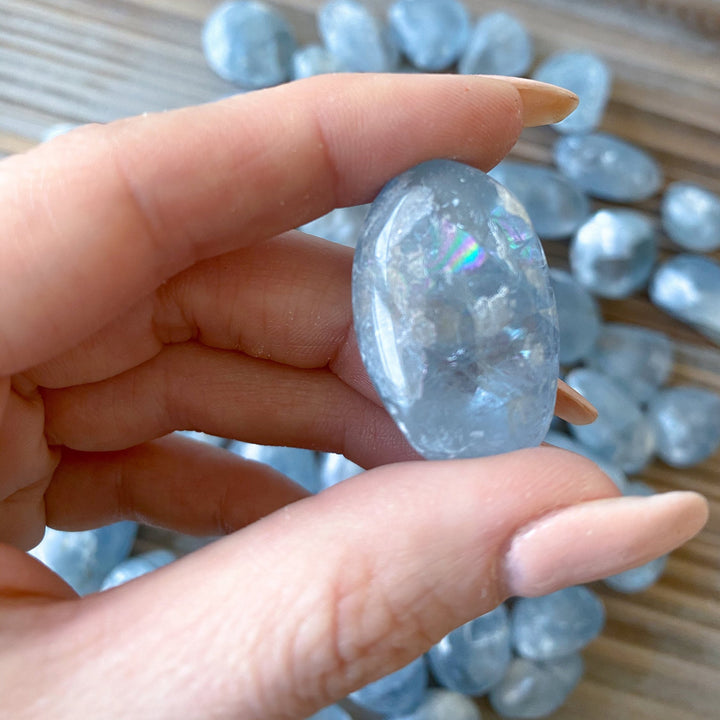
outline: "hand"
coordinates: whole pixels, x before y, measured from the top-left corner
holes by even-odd
[[[0,627],[0,685],[8,718],[104,718],[295,718],[304,716],[412,659],[453,628],[515,594],[540,594],[623,570],[668,551],[700,529],[706,516],[705,502],[693,493],[618,499],[613,485],[590,461],[546,447],[479,460],[418,462],[378,402],[361,366],[352,331],[349,285],[352,251],[289,230],[337,206],[367,202],[390,177],[425,159],[448,156],[488,169],[508,151],[524,124],[552,121],[571,108],[562,94],[526,81],[409,75],[317,78],[204,106],[75,131],[29,153],[0,162],[1,287],[0,324],[0,541]],[[82,529],[129,518],[197,534],[229,533],[228,537],[131,584],[80,600],[60,579],[22,551],[39,541],[46,523],[58,529]],[[370,471],[313,498],[274,471],[210,447],[164,435],[182,427],[259,443],[305,446],[344,453]]]

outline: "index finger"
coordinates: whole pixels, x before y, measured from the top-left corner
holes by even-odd
[[[0,375],[23,370],[63,351],[104,324],[180,270],[197,261],[296,226],[337,206],[365,202],[392,176],[421,161],[436,157],[451,157],[488,169],[510,149],[523,125],[554,121],[571,111],[577,100],[567,91],[531,81],[462,76],[341,76],[316,78],[207,105],[77,130],[29,153],[0,162],[0,222],[5,239],[0,248],[0,267],[6,269],[0,313]]]

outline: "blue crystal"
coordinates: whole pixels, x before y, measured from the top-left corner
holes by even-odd
[[[384,404],[413,447],[426,458],[473,457],[496,454],[541,443],[553,415],[557,381],[557,320],[544,253],[522,207],[506,190],[480,171],[451,161],[437,160],[420,165],[390,182],[375,200],[358,243],[353,270],[353,304],[356,332],[363,361]]]
[[[342,69],[340,62],[325,48],[319,45],[314,44],[301,47],[294,52],[291,62],[291,77],[295,80],[301,79],[322,74],[340,72]]]
[[[506,187],[524,206],[539,237],[548,241],[570,237],[588,217],[590,211],[589,200],[579,189],[553,168],[534,164],[508,160],[504,160],[488,174]]]
[[[320,456],[319,463],[320,483],[323,488],[328,488],[357,475],[365,470],[340,454],[330,453],[324,453]]]
[[[470,31],[470,21],[466,9],[458,0],[398,0],[389,7],[388,16],[393,35],[399,47],[412,64],[417,68],[428,71],[437,71],[444,70],[457,61],[467,44]]]
[[[709,252],[720,248],[720,197],[701,185],[687,182],[674,182],[669,185],[664,194],[661,209],[663,227],[672,240],[684,249],[697,252]]]
[[[490,691],[489,699],[492,707],[502,718],[534,719],[547,717],[560,708],[581,678],[584,670],[582,659],[579,655],[575,654],[553,661],[535,662],[522,658],[515,658],[503,680]]]
[[[265,464],[285,475],[313,494],[322,489],[318,459],[313,451],[301,448],[265,446],[235,441],[227,448],[232,452],[244,458]]]
[[[113,568],[103,580],[100,589],[105,590],[118,586],[148,573],[172,562],[176,559],[175,554],[165,549],[157,549],[124,560]]]
[[[421,656],[406,666],[350,694],[349,699],[360,706],[370,711],[393,716],[408,714],[418,708],[425,698],[428,684],[428,674],[425,658]]]
[[[534,55],[534,47],[532,39],[524,25],[514,16],[505,12],[499,11],[486,14],[480,18],[472,31],[466,48],[458,64],[458,72],[462,74],[483,74],[517,76],[523,76],[531,66]]]
[[[288,80],[290,73],[290,62],[297,45],[291,28],[277,11],[263,3],[252,0],[223,2],[210,14],[205,23],[202,38],[205,57],[211,69],[224,79],[250,89],[273,86]]]
[[[350,714],[338,705],[332,705],[324,708],[308,718],[306,720],[353,720]]]
[[[573,135],[559,139],[554,148],[554,160],[560,170],[583,190],[594,197],[617,202],[630,203],[646,199],[657,193],[663,182],[662,172],[657,162],[647,153],[638,147],[605,132],[584,135]]]
[[[85,595],[99,590],[103,580],[113,567],[128,557],[134,543],[137,531],[137,523],[125,521],[96,529],[76,532],[62,531],[46,528],[43,540],[30,553],[59,575],[80,595]]]
[[[720,264],[709,258],[687,254],[681,254],[670,259],[661,265],[652,278],[649,289],[650,298],[654,304],[670,314],[689,324],[715,342],[720,344],[720,270]]]
[[[65,134],[80,126],[78,123],[63,122],[52,125],[43,132],[41,140],[43,142],[48,142],[57,137]]]
[[[614,575],[607,578],[603,581],[607,586],[618,592],[631,594],[641,592],[647,589],[656,583],[661,577],[667,564],[667,556],[662,556],[640,566]]]
[[[369,205],[354,206],[334,209],[329,213],[300,227],[302,231],[348,247],[355,247],[360,231],[369,209]]]
[[[475,702],[463,694],[443,689],[430,689],[426,694],[425,700],[416,710],[409,714],[396,718],[396,720],[481,720],[481,713]]]
[[[573,364],[586,357],[593,347],[600,331],[601,317],[599,308],[593,297],[567,272],[555,269],[550,269],[550,279],[556,302],[560,337],[559,348],[559,363],[566,365]]]
[[[564,87],[576,93],[579,99],[578,108],[565,119],[554,125],[557,130],[564,133],[586,133],[595,130],[601,123],[610,94],[612,82],[612,74],[607,64],[597,55],[587,52],[570,51],[555,53],[538,66],[533,76],[535,79]]]
[[[720,445],[720,395],[698,387],[680,386],[663,390],[653,397],[648,406],[648,415],[657,435],[657,453],[664,462],[674,467],[689,467],[702,462],[714,454]]]
[[[542,597],[517,599],[511,612],[512,638],[514,647],[521,657],[531,660],[551,660],[579,651],[599,635],[604,625],[605,615],[603,604],[595,593],[583,586],[574,586]]]
[[[183,431],[176,431],[176,434],[193,440],[213,445],[219,447],[223,447],[227,445],[229,441],[224,438],[207,434],[199,431],[181,430]]]
[[[448,634],[428,652],[428,661],[432,672],[437,681],[446,688],[469,695],[478,696],[485,693],[502,679],[511,660],[510,627],[508,612],[503,604],[495,609],[465,624]]]
[[[591,292],[602,297],[618,299],[624,298],[645,287],[650,276],[657,254],[657,239],[653,223],[647,215],[633,210],[600,210],[580,227],[570,244],[569,259],[572,273],[579,282]]]
[[[344,70],[354,72],[386,72],[394,70],[398,63],[398,51],[390,39],[389,34],[364,4],[355,0],[332,0],[323,5],[317,13],[318,32],[325,45]]]
[[[673,366],[673,347],[669,338],[663,333],[638,326],[619,323],[607,323],[602,328],[594,348],[586,359],[586,363],[589,368],[605,374],[627,389],[637,402],[644,403],[669,379]],[[561,350],[562,348],[562,320],[561,322]]]

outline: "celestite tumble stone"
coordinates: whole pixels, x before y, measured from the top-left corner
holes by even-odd
[[[273,86],[288,80],[290,73],[290,62],[297,45],[292,30],[282,16],[275,9],[254,0],[243,0],[222,3],[210,14],[205,23],[202,38],[205,57],[210,67],[222,78],[246,88],[253,89]]]
[[[319,45],[307,45],[296,50],[292,57],[291,64],[291,77],[295,80],[301,79],[317,75],[338,72],[342,70],[340,63],[327,49]]]
[[[353,720],[350,714],[338,705],[332,705],[324,708],[308,718],[306,720]]]
[[[393,716],[408,714],[418,708],[425,698],[428,684],[428,672],[424,656],[421,656],[403,668],[380,679],[350,694],[349,699],[368,710],[382,714]]]
[[[570,237],[588,217],[590,213],[589,201],[583,192],[555,169],[530,163],[509,160],[505,160],[489,172],[490,176],[506,187],[521,203],[525,208],[539,237],[545,240],[556,240]]]
[[[319,460],[320,483],[323,488],[329,488],[345,480],[364,472],[364,469],[340,454],[332,453],[321,453]]]
[[[471,33],[467,46],[458,64],[458,72],[462,74],[486,74],[516,76],[523,76],[531,66],[534,55],[534,47],[532,39],[525,26],[511,14],[500,11],[486,14],[479,19]]]
[[[618,299],[627,297],[647,285],[657,254],[657,236],[651,219],[643,213],[634,210],[618,209],[599,211],[580,227],[570,244],[569,256],[572,273],[579,282],[591,292],[602,297]]]
[[[465,624],[448,634],[428,652],[428,660],[433,675],[440,684],[451,690],[474,696],[482,695],[503,678],[511,659],[510,628],[508,612],[503,604],[495,609]]]
[[[684,249],[696,252],[709,252],[720,248],[720,197],[703,186],[688,182],[675,182],[670,184],[664,193],[661,208],[663,227],[672,240]]]
[[[370,377],[386,407],[414,448],[427,459],[478,457],[538,445],[545,436],[553,414],[558,368],[558,339],[557,320],[544,253],[522,206],[503,188],[481,171],[452,161],[435,160],[417,166],[389,183],[375,200],[358,243],[353,270],[353,311],[359,348]]]
[[[599,334],[601,325],[601,315],[597,303],[584,287],[577,282],[569,273],[556,269],[550,269],[550,279],[556,302],[560,335],[559,354],[560,364],[571,365],[586,357],[593,347]]]
[[[646,199],[657,193],[663,181],[662,172],[657,162],[642,149],[610,134],[602,133],[594,133],[585,135],[573,135],[559,139],[554,148],[554,159],[560,170],[583,190],[594,197],[617,202],[630,203]]]
[[[502,717],[509,718],[528,719],[545,718],[559,709],[580,680],[584,670],[582,658],[577,653],[553,661],[533,662],[524,658],[515,658],[503,680],[490,691],[489,698],[491,706]]]
[[[457,0],[397,0],[389,7],[388,16],[393,35],[399,47],[411,63],[419,69],[430,71],[444,70],[457,61],[467,44],[470,31],[470,23],[468,14],[464,6]]]
[[[100,589],[105,590],[118,586],[148,573],[172,562],[176,559],[175,554],[165,549],[157,549],[126,559],[113,568],[102,582]]]
[[[367,215],[370,205],[362,205],[335,209],[323,216],[304,225],[300,229],[305,232],[348,247],[355,247],[363,223]]]
[[[424,701],[416,710],[409,714],[396,718],[396,720],[481,720],[481,713],[476,703],[470,698],[460,693],[442,689],[430,689],[426,694]]]
[[[638,326],[619,323],[605,323],[602,328],[592,351],[586,359],[586,363],[589,368],[608,375],[630,392],[637,402],[644,403],[669,379],[673,366],[673,347],[669,338],[663,333]],[[561,321],[561,353],[562,351],[562,319]]]
[[[648,406],[648,415],[656,433],[658,454],[663,461],[674,467],[689,467],[702,462],[715,453],[720,445],[720,395],[698,387],[680,386],[663,390],[653,397]]]
[[[389,33],[364,4],[355,0],[332,0],[323,5],[318,12],[317,17],[318,32],[325,45],[344,70],[352,72],[389,72],[397,67],[399,53],[389,37]]]
[[[557,53],[551,56],[538,66],[533,76],[535,79],[561,86],[574,92],[579,97],[579,104],[575,111],[554,126],[559,131],[565,133],[587,133],[596,129],[601,122],[610,93],[612,81],[612,74],[607,64],[597,55],[587,52],[570,51]]]
[[[521,657],[531,660],[550,660],[562,657],[578,651],[598,636],[604,626],[605,616],[603,604],[595,593],[583,586],[574,586],[542,597],[518,599],[511,610],[512,638],[514,647]]]
[[[652,302],[666,312],[689,324],[715,342],[720,343],[720,264],[710,258],[687,254],[682,254],[671,258],[661,265],[652,278],[649,288],[649,294]]]

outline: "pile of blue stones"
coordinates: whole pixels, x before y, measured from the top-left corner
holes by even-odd
[[[622,206],[652,198],[664,185],[661,168],[645,151],[621,139],[598,131],[611,90],[612,74],[605,61],[590,52],[559,52],[538,64],[532,77],[572,89],[580,97],[579,109],[554,127],[561,136],[554,147],[555,168],[505,159],[489,174],[519,200],[542,241],[569,240],[569,272],[555,267],[550,272],[559,328],[559,362],[566,381],[599,408],[599,419],[591,426],[570,426],[554,421],[545,442],[589,457],[599,465],[625,495],[650,495],[654,490],[631,476],[642,471],[655,457],[674,468],[689,468],[712,456],[720,445],[720,395],[700,387],[667,386],[674,364],[674,343],[663,333],[633,325],[603,322],[597,298],[621,299],[646,290],[655,305],[720,345],[720,263],[704,254],[720,249],[720,198],[700,185],[682,181],[668,184],[661,201],[661,231],[652,215]],[[461,73],[525,75],[536,60],[531,36],[519,20],[504,12],[488,13],[474,24],[458,0],[398,0],[390,5],[384,22],[358,0],[332,0],[321,7],[316,18],[322,43],[299,48],[291,27],[277,10],[257,1],[223,3],[210,15],[203,31],[203,47],[211,69],[247,91],[326,72],[440,71],[455,68]],[[510,718],[546,718],[562,705],[584,674],[580,651],[601,632],[604,622],[603,604],[589,587],[572,587],[543,597],[514,599],[451,632],[427,653],[404,668],[351,694],[350,703],[388,718],[411,720],[479,720],[480,710],[473,698],[486,695],[497,714]],[[125,522],[92,531],[69,533],[48,529],[42,543],[30,552],[58,572],[80,595],[107,589],[171,563],[178,554],[162,548],[130,557],[138,527]],[[268,464],[315,494],[363,471],[343,456],[293,448],[264,447],[187,431],[194,439],[219,445],[243,457]],[[302,227],[308,232],[354,248],[368,213],[368,206],[339,209]],[[666,557],[603,580],[610,588],[623,593],[641,592],[657,581],[665,568]],[[349,720],[351,715],[338,704],[318,712],[311,720]],[[658,264],[662,233],[680,253]],[[450,186],[457,181],[457,170],[441,167]]]

